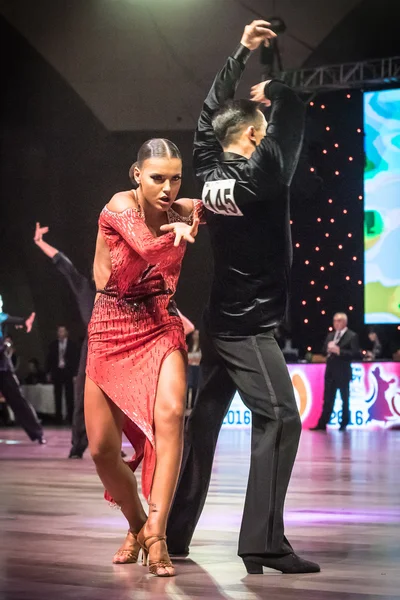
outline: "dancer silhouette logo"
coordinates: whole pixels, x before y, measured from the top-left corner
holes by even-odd
[[[369,405],[367,423],[374,421],[389,421],[398,420],[400,416],[400,390],[398,387],[396,378],[386,374],[383,366],[376,366],[370,373],[370,379],[372,386],[372,393],[366,401]]]

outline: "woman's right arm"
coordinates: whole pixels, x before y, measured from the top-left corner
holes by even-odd
[[[100,221],[102,229],[105,235],[112,235],[112,230],[116,231],[144,260],[150,264],[156,264],[159,259],[161,252],[167,248],[173,246],[176,240],[189,239],[191,228],[183,223],[167,225],[161,229],[169,232],[158,237],[154,237],[146,225],[143,217],[139,216],[135,207],[128,195],[121,193],[114,196],[106,207],[102,212]]]

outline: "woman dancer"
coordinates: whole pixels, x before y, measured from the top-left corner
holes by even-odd
[[[149,555],[151,573],[160,576],[175,575],[165,542],[166,523],[176,485],[181,459],[186,377],[186,350],[182,323],[172,299],[176,286],[187,241],[194,242],[200,217],[200,202],[187,199],[176,200],[181,182],[182,163],[178,148],[168,139],[151,139],[140,148],[134,175],[139,188],[116,194],[100,214],[94,268],[97,293],[89,329],[89,342],[85,396],[85,417],[90,450],[107,497],[120,507],[129,524],[129,530],[124,543],[114,557],[113,563],[137,562],[142,547],[144,565]],[[135,448],[135,455],[129,466],[120,458],[122,430]],[[147,518],[139,498],[134,470],[142,460],[142,491],[149,504],[149,514]]]

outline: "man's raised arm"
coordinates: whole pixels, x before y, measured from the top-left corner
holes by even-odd
[[[216,166],[221,151],[221,147],[214,133],[212,122],[214,114],[229,100],[233,98],[251,52],[259,47],[261,43],[267,44],[269,39],[276,37],[275,33],[268,29],[270,22],[257,20],[246,26],[239,46],[227,60],[224,66],[217,75],[205,101],[199,119],[194,141],[194,166],[196,175],[200,176]]]
[[[253,101],[271,104],[271,112],[268,124],[266,135],[251,157],[250,162],[263,170],[268,171],[272,159],[281,164],[281,170],[285,184],[290,184],[296,168],[302,145],[304,129],[305,109],[304,103],[290,87],[278,80],[272,80],[267,82],[261,82],[252,88],[251,95]]]

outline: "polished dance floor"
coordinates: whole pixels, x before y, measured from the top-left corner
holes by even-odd
[[[264,575],[248,575],[236,554],[237,540],[247,476],[249,451],[249,433],[245,431],[225,431],[221,434],[208,501],[194,539],[190,559],[176,561],[177,577],[169,579],[154,578],[140,565],[111,565],[111,557],[124,537],[126,528],[120,513],[110,508],[102,499],[102,489],[88,455],[81,461],[67,460],[70,433],[65,430],[47,429],[48,446],[31,444],[20,430],[3,428],[0,432],[0,599],[5,600],[151,600],[171,599],[298,600],[380,600],[400,598],[400,431],[361,431],[324,433],[304,431],[285,511],[287,534],[298,553],[321,563],[322,573],[306,575],[287,575],[265,570]]]

